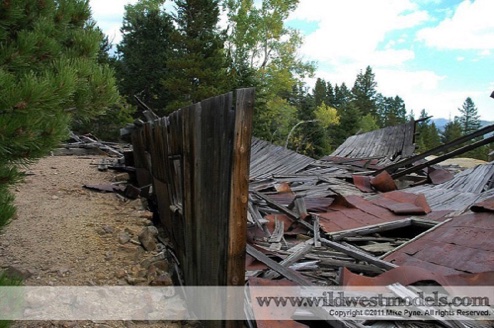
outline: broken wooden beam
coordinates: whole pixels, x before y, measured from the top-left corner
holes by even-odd
[[[252,246],[247,244],[246,250],[249,255],[253,257],[257,260],[267,265],[271,269],[275,271],[286,278],[302,286],[312,286],[311,282],[306,279],[299,274],[294,271],[294,270],[287,268],[271,259],[267,256]]]
[[[445,160],[464,153],[482,146],[490,143],[494,141],[494,136],[489,137],[465,146],[443,155],[439,156],[432,160],[426,162],[398,172],[392,175],[392,179],[396,179],[408,174],[416,172],[424,168],[441,162]],[[494,125],[489,127],[492,127],[494,131]]]
[[[425,152],[420,154],[403,160],[379,170],[375,171],[374,174],[378,174],[385,170],[392,173],[398,169],[414,163],[420,160],[424,159],[428,156],[437,154],[445,151],[455,146],[457,146],[465,142],[494,131],[494,125],[490,125],[467,135],[461,137],[443,145],[433,148]]]

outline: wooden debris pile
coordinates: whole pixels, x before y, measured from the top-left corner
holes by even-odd
[[[450,172],[415,162],[423,160],[418,156],[409,160],[411,153],[393,157],[399,161],[394,162],[376,150],[395,148],[383,146],[373,147],[365,159],[365,145],[355,151],[356,158],[335,156],[331,155],[320,160],[302,159],[288,150],[276,148],[273,158],[263,154],[262,161],[257,158],[257,151],[252,151],[250,193],[246,271],[247,282],[253,286],[280,286],[287,280],[299,286],[396,285],[396,295],[410,292],[405,286],[426,281],[445,286],[449,284],[491,284],[494,279],[493,244],[485,240],[494,238],[494,214],[488,201],[486,207],[471,207],[477,202],[494,196],[494,171],[491,164],[481,165],[453,176]],[[474,227],[457,231],[466,219],[486,229],[482,233]],[[414,181],[418,186],[399,190],[401,177]],[[487,208],[488,213],[463,216],[471,208]],[[468,269],[473,250],[482,248],[483,252],[476,255],[475,264]],[[460,239],[462,244],[454,247],[456,233],[466,235]],[[292,165],[278,163],[282,158],[294,159]],[[352,326],[354,322],[332,323],[336,326]],[[350,138],[349,145],[357,146],[359,138]],[[336,155],[353,154],[341,148]],[[360,326],[373,326],[372,322],[360,322]],[[422,324],[408,321],[408,326],[415,327]],[[260,165],[272,174],[263,174]],[[445,326],[440,319],[434,326]],[[481,327],[482,323],[472,322],[472,326]],[[363,137],[366,145],[375,145]],[[437,265],[440,257],[443,262],[441,267]],[[255,140],[257,149],[261,142]],[[378,183],[375,178],[383,176]],[[467,327],[460,322],[458,327]],[[491,131],[491,127],[480,132]],[[380,131],[377,136],[386,135]],[[402,169],[408,165],[411,169]]]
[[[84,135],[75,135],[72,131],[70,134],[70,139],[59,147],[53,150],[53,154],[58,156],[65,155],[77,155],[81,156],[88,155],[107,155],[111,157],[118,158],[123,157],[123,152],[130,149],[130,146],[119,143],[102,141],[90,134]]]

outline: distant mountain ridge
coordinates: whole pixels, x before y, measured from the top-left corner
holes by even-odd
[[[432,118],[431,121],[435,123],[436,127],[441,131],[444,130],[445,125],[449,122],[449,120],[444,118],[438,118],[436,119]],[[494,124],[494,121],[492,121],[480,120],[481,126],[482,127],[483,127]]]

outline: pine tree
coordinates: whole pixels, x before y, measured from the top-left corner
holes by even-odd
[[[372,71],[371,67],[367,66],[365,73],[360,72],[357,76],[356,80],[352,89],[353,99],[354,105],[361,113],[363,115],[371,114],[372,116],[377,117],[377,109],[376,100],[377,90],[376,92],[377,83],[375,80],[375,75]]]
[[[478,111],[474,103],[470,97],[467,97],[462,106],[462,107],[458,109],[461,115],[458,119],[459,124],[460,124],[462,129],[462,133],[465,135],[472,133],[479,129],[481,125],[479,118]]]
[[[328,92],[326,83],[323,79],[319,78],[316,81],[313,91],[313,95],[316,108],[318,106],[319,106],[324,103],[327,105],[329,105],[327,102],[327,92]]]
[[[334,90],[335,98],[334,103],[334,107],[338,109],[346,106],[353,99],[353,95],[352,94],[344,82],[340,86],[336,85],[335,86]]]
[[[424,108],[421,112],[419,118],[423,120],[417,123],[417,138],[416,142],[417,146],[417,152],[421,153],[438,146],[441,145],[441,138],[438,130],[434,122],[431,121],[427,112]]]
[[[403,99],[398,96],[392,97],[384,97],[380,96],[379,98],[378,109],[380,125],[381,127],[392,126],[402,124],[406,122],[406,108]]]
[[[334,107],[336,108],[339,119],[339,125],[331,127],[328,133],[329,135],[332,149],[336,149],[341,144],[350,136],[356,133],[360,128],[361,113],[355,106],[352,100],[354,97],[344,82],[339,86],[335,83],[334,92]]]
[[[168,89],[164,87],[162,81],[170,72],[167,66],[167,62],[171,56],[173,47],[170,38],[174,29],[172,19],[161,7],[165,0],[142,0],[134,5],[126,5],[123,24],[120,30],[123,36],[121,43],[117,45],[118,60],[116,65],[119,89],[122,95],[124,95],[128,103],[137,105],[134,96],[138,96],[142,101],[162,115],[166,114],[165,108],[173,99],[173,95]]]
[[[218,29],[219,13],[218,0],[174,0],[177,12],[174,18],[177,29],[173,37],[175,52],[168,62],[169,73],[164,80],[164,84],[170,92],[179,98],[166,107],[171,110],[229,91],[230,87],[227,77],[227,63],[224,51],[224,41]]]
[[[459,111],[462,115],[458,117],[458,121],[461,126],[462,131],[463,135],[470,134],[481,128],[480,117],[478,111],[473,101],[470,97],[467,97]],[[463,156],[468,157],[475,158],[483,160],[488,160],[488,155],[490,151],[489,145],[484,145],[486,146],[479,147],[464,154]],[[482,139],[482,137],[478,137],[468,142],[471,143],[478,141]]]
[[[90,9],[86,0],[49,0],[39,1],[19,0],[0,2],[0,88],[2,95],[0,99],[0,226],[8,221],[15,212],[12,202],[13,198],[8,191],[8,185],[17,182],[19,178],[18,168],[46,154],[68,135],[68,126],[73,119],[83,120],[104,113],[108,105],[112,104],[118,97],[112,70],[106,65],[100,65],[97,61],[102,36],[91,19]]]
[[[331,83],[329,82],[327,82],[326,90],[327,90],[326,98],[327,100],[327,105],[332,107],[336,107],[335,102],[335,94],[334,89]]]
[[[463,135],[462,126],[460,122],[459,121],[458,117],[455,117],[455,119],[451,121],[450,121],[445,125],[444,130],[442,133],[441,138],[442,143],[447,143],[459,138]]]

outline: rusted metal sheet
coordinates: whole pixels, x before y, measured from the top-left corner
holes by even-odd
[[[353,175],[353,182],[357,188],[363,192],[367,192],[365,193],[372,192],[373,190],[370,182],[371,178],[372,177],[367,176],[357,175]]]
[[[454,175],[449,171],[445,169],[437,167],[429,167],[428,170],[428,177],[432,184],[436,185],[441,184],[448,181],[453,179]]]
[[[452,210],[434,210],[429,213],[424,217],[423,218],[428,220],[437,221],[441,222],[445,220],[451,216],[453,212]]]
[[[323,213],[318,213],[321,226],[326,233],[334,232],[368,226],[381,223],[390,222],[403,219],[403,215],[422,215],[431,214],[431,210],[423,194],[417,195],[399,191],[395,191],[387,193],[383,193],[371,200],[367,200],[359,196],[352,195],[344,197],[340,196],[336,197],[335,201],[329,206],[327,211]],[[447,213],[438,213],[437,220],[443,218]]]
[[[442,286],[492,286],[494,283],[494,272],[487,272],[472,274],[460,274],[444,275],[424,268],[413,266],[401,266],[385,272],[375,277],[369,277],[356,274],[345,268],[342,269],[341,282],[341,286],[386,286],[397,283],[407,286],[418,282],[433,281]]]
[[[370,180],[370,184],[377,190],[383,192],[387,192],[392,191],[397,189],[397,187],[393,179],[390,174],[386,171],[383,171],[376,176]]]
[[[475,212],[484,212],[488,211],[490,212],[494,212],[494,197],[492,197],[482,201],[475,204],[471,207],[471,210]]]
[[[382,197],[373,200],[374,203],[387,208],[398,214],[426,214],[431,212],[431,210],[424,195],[422,194],[413,194],[405,192],[399,191],[394,191],[386,193],[379,195]],[[410,209],[407,213],[407,206]]]
[[[468,214],[457,217],[424,235],[387,256],[385,260],[400,265],[411,265],[420,267],[444,274],[459,273],[477,273],[494,271],[494,213],[481,213]]]
[[[328,198],[304,197],[305,204],[308,211],[315,212],[322,212],[326,211],[328,207],[333,202],[333,198]],[[286,193],[281,193],[277,194],[272,194],[268,196],[274,200],[283,205],[288,206],[293,202],[296,197],[296,194]]]

